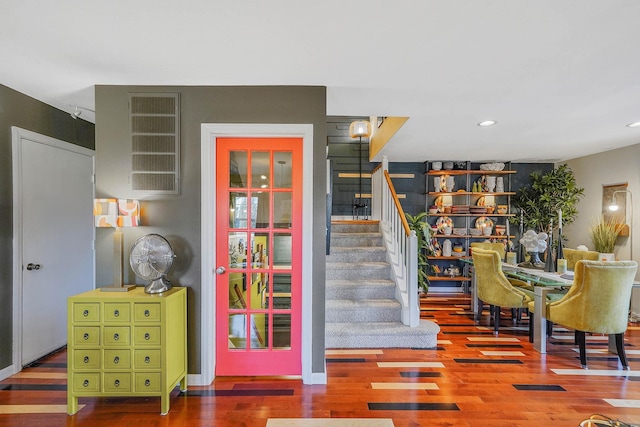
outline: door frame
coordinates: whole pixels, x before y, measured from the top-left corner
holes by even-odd
[[[23,139],[39,143],[63,150],[91,157],[95,175],[95,151],[87,148],[21,128],[12,126],[12,154],[13,206],[13,313],[13,344],[12,365],[3,370],[1,377],[6,373],[12,375],[22,370],[22,334],[23,330],[22,289],[23,284],[22,277],[22,271],[23,261],[22,256],[24,243],[23,238],[23,220],[22,216],[23,190],[22,182],[20,178],[22,174],[22,161],[21,144]],[[93,276],[92,285],[95,286],[95,257],[93,257],[92,272]],[[95,196],[95,182],[93,192]]]
[[[303,176],[302,251],[310,255],[302,257],[302,338],[301,349],[302,379],[305,384],[326,384],[326,374],[312,374],[312,322],[313,314],[312,295],[313,287],[312,263],[313,231],[313,124],[201,124],[201,244],[202,248],[201,267],[202,276],[201,287],[201,374],[188,377],[191,384],[208,385],[215,379],[215,321],[216,317],[215,302],[215,292],[216,280],[215,267],[216,253],[215,249],[216,229],[216,184],[215,180],[216,164],[216,142],[218,137],[246,137],[251,138],[274,137],[288,137],[303,138]]]

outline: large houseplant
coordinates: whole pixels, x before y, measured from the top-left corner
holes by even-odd
[[[578,186],[572,171],[565,163],[545,174],[535,172],[531,174],[531,184],[518,190],[512,201],[514,206],[522,213],[522,219],[525,230],[532,229],[537,232],[551,233],[558,225],[558,212],[562,211],[563,226],[575,222],[578,212],[575,205],[584,194],[584,188]],[[517,224],[520,220],[520,214],[510,220]]]

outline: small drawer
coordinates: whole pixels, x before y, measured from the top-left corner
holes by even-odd
[[[148,373],[135,373],[135,392],[161,392],[161,374],[158,372],[152,372]]]
[[[73,316],[74,322],[78,323],[83,322],[100,322],[100,307],[99,303],[75,302],[77,303],[73,303]]]
[[[73,340],[74,344],[79,346],[90,345],[94,346],[100,344],[100,326],[77,326],[73,328]]]
[[[118,392],[118,393],[131,391],[131,373],[104,373],[104,386],[103,388],[104,392]]]
[[[126,303],[104,303],[104,318],[106,322],[130,322],[130,304]]]
[[[131,351],[128,349],[104,349],[104,369],[131,369]]]
[[[72,383],[74,392],[81,393],[92,393],[99,392],[101,388],[100,385],[100,373],[81,373],[79,374],[73,374],[73,378]]]
[[[130,328],[127,326],[104,326],[104,346],[129,346],[131,342],[130,335]]]
[[[161,320],[160,309],[160,303],[134,303],[134,320],[137,322],[147,322],[145,321],[157,322]]]
[[[94,370],[96,369],[100,369],[100,350],[96,349],[74,349],[72,359],[74,364],[72,368],[79,370],[90,369]]]
[[[134,350],[134,369],[157,369],[161,368],[161,361],[160,350],[148,350],[145,349],[141,350]]]
[[[161,341],[161,328],[153,326],[145,326],[141,327],[134,327],[134,345],[160,345]]]

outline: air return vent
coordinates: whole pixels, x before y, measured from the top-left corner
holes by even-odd
[[[174,195],[179,193],[179,147],[180,132],[179,125],[179,93],[131,93],[129,97],[129,104],[131,139],[131,175],[130,179],[132,191],[139,196],[150,195]]]

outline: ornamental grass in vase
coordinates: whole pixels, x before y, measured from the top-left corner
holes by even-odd
[[[617,237],[624,227],[624,223],[619,223],[611,219],[602,218],[594,222],[589,231],[590,236],[596,251],[602,254],[613,254]]]

